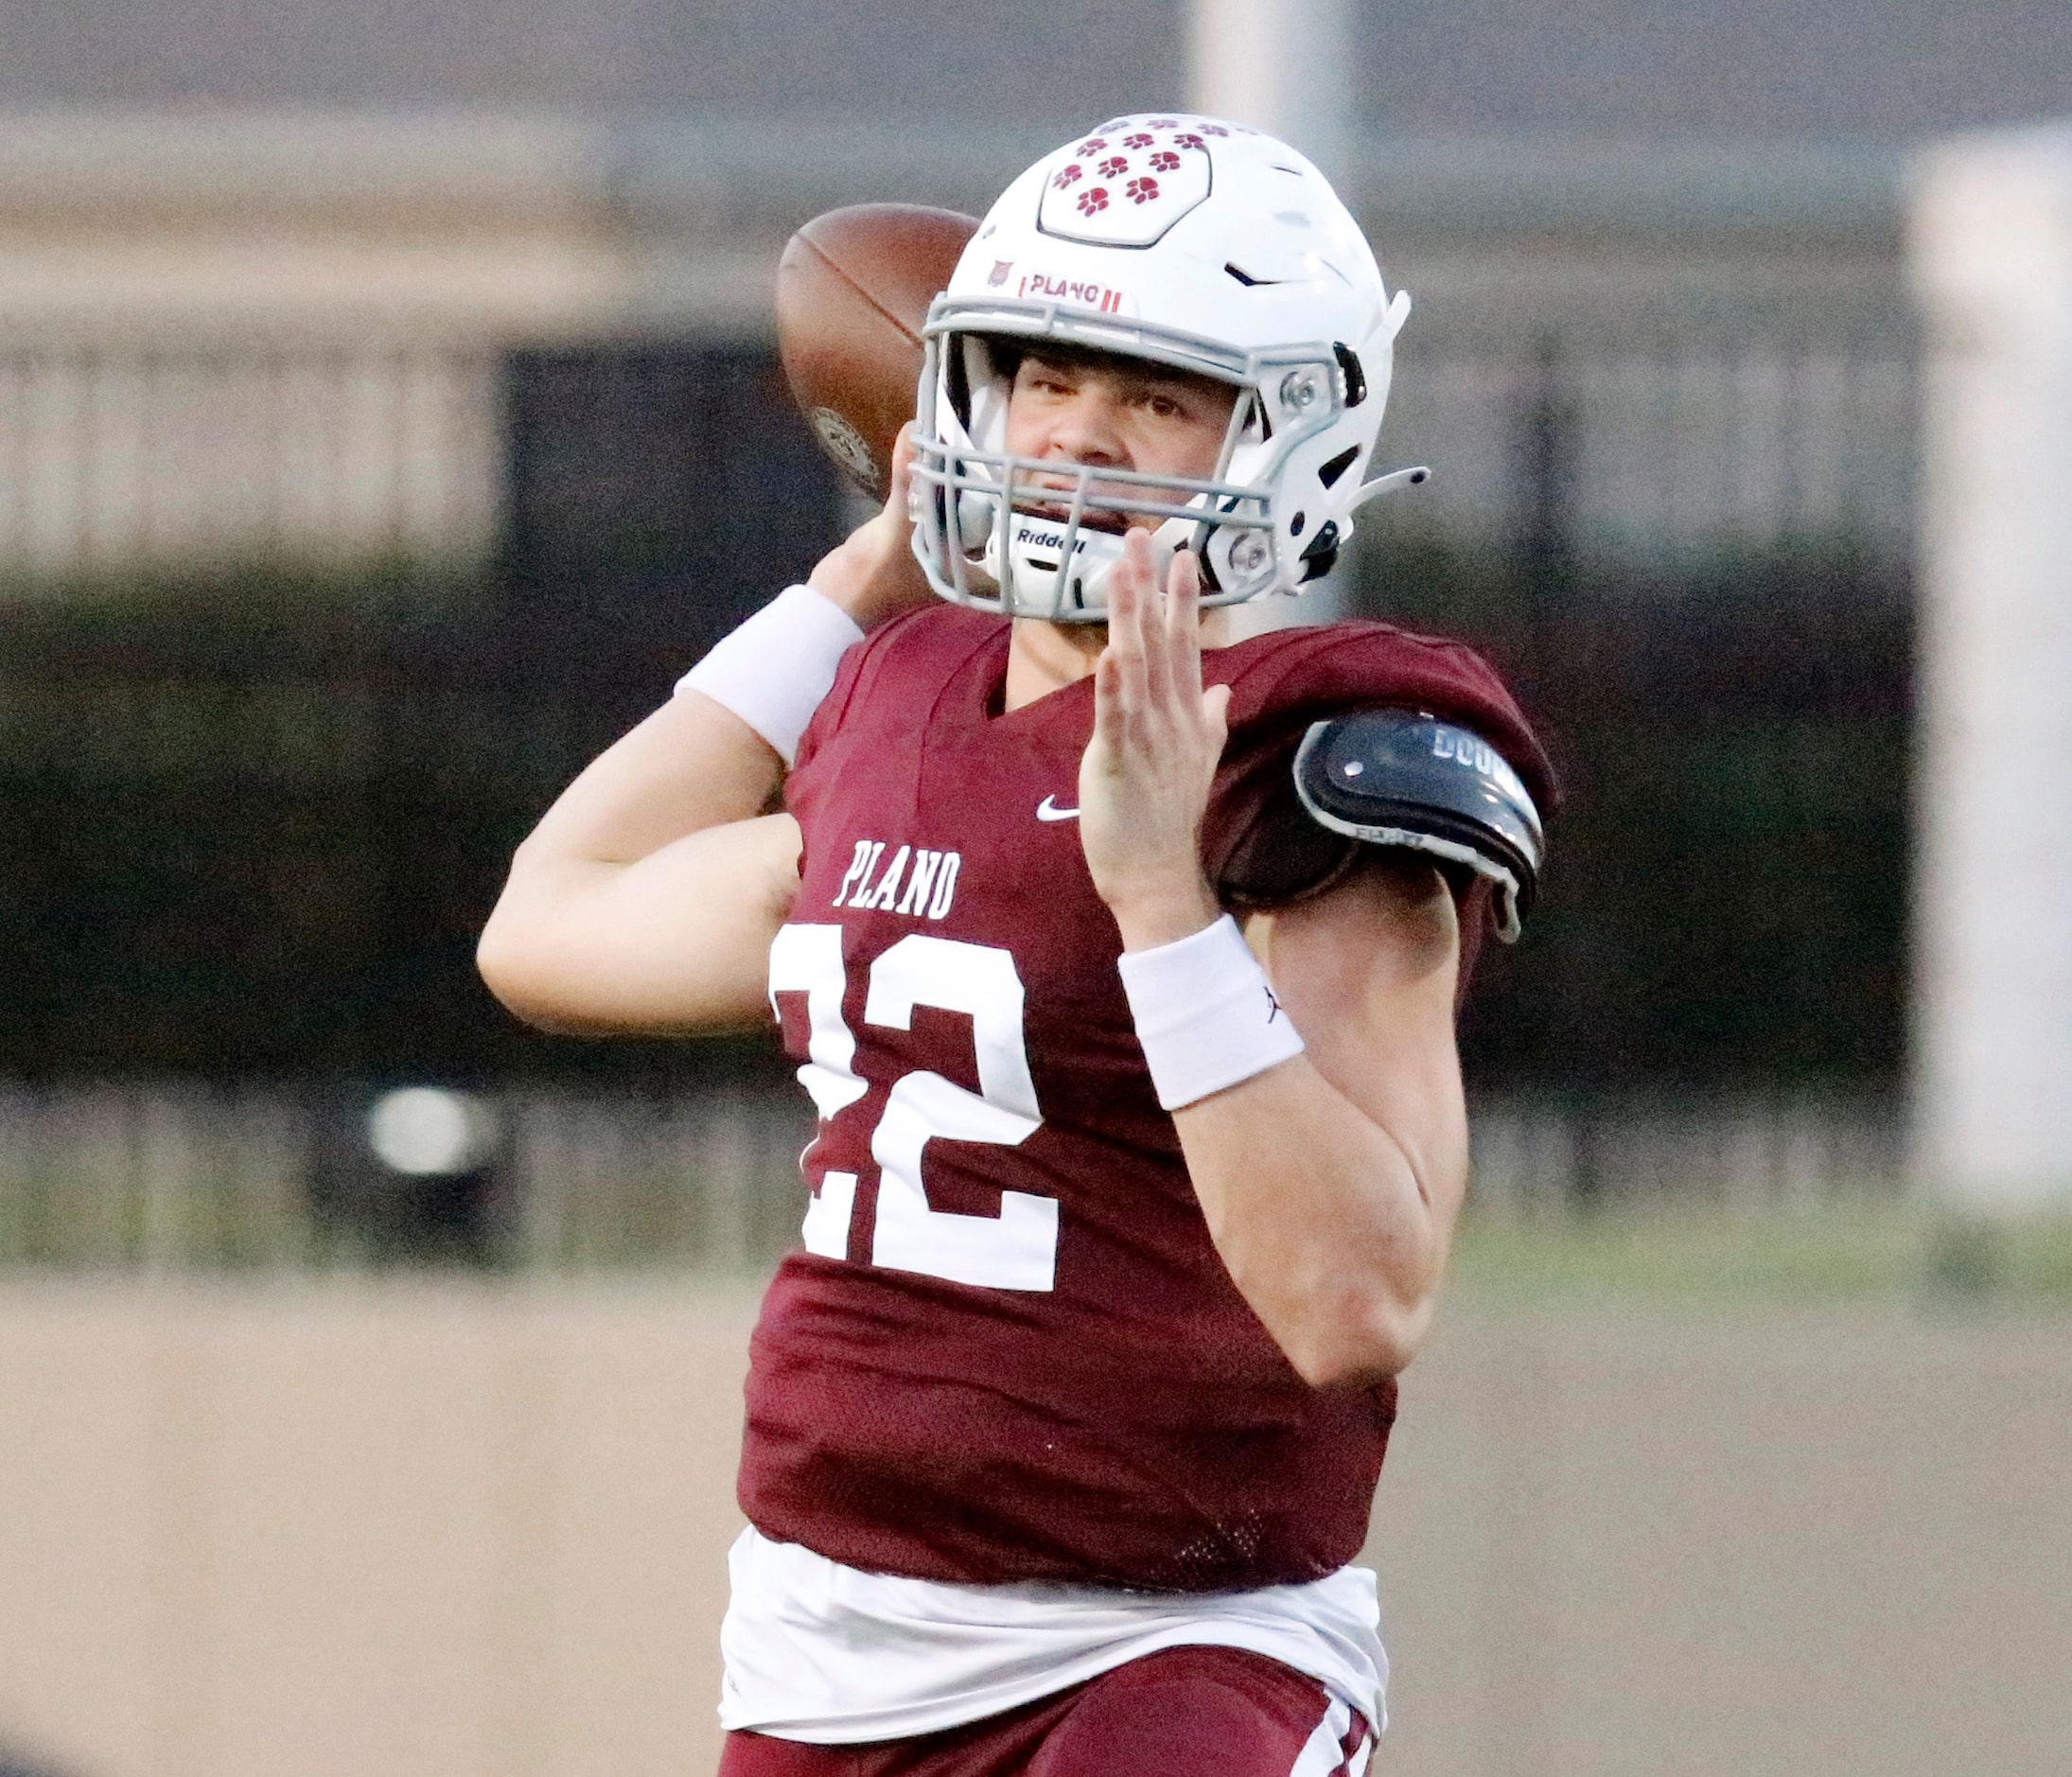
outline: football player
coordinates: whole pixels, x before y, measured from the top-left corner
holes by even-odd
[[[1514,934],[1537,871],[1548,765],[1502,685],[1466,649],[1363,622],[1276,632],[1225,646],[1223,605],[1294,591],[1343,551],[1363,497],[1402,316],[1353,220],[1311,165],[1270,137],[1199,117],[1144,115],[1112,122],[1032,167],[993,206],[931,312],[919,409],[886,508],[693,669],[674,699],[590,765],[520,849],[481,949],[486,979],[518,1014],[557,1030],[688,1032],[779,1021],[818,1112],[800,1251],[781,1266],[753,1339],[722,1713],[727,1777],[1359,1773],[1381,1723],[1385,1669],[1372,1575],[1354,1567],[1395,1411],[1396,1380],[1427,1333],[1467,1168],[1454,1005],[1484,926]]]

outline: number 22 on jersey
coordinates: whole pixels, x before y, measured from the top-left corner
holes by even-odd
[[[1004,1189],[997,1217],[931,1209],[922,1176],[923,1150],[932,1138],[1017,1146],[1042,1125],[1025,1046],[1023,984],[1008,950],[924,934],[907,934],[879,955],[869,967],[863,1020],[872,1026],[907,1031],[917,1006],[970,1016],[980,1091],[975,1094],[930,1070],[908,1071],[893,1083],[869,1142],[881,1176],[869,1256],[872,1264],[981,1287],[1041,1292],[1053,1289],[1059,1209],[1055,1198]],[[809,1029],[806,1063],[797,1074],[827,1125],[866,1096],[867,1084],[854,1070],[856,1038],[842,1016],[847,979],[839,924],[799,924],[781,926],[770,950],[769,994],[804,993]],[[856,1173],[830,1170],[807,1209],[802,1236],[807,1250],[827,1258],[849,1258]]]

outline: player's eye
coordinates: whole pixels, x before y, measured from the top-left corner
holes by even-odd
[[[1074,386],[1071,378],[1062,371],[1047,366],[1031,363],[1025,365],[1021,378],[1022,386],[1047,394],[1070,394]]]

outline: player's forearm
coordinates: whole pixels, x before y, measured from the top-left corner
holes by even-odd
[[[1367,1383],[1401,1371],[1426,1335],[1466,1176],[1466,1117],[1451,1023],[1453,933],[1449,918],[1431,941],[1388,943],[1370,879],[1346,885],[1354,917],[1306,908],[1308,929],[1283,933],[1274,989],[1294,1028],[1315,1046],[1173,1110],[1175,1124],[1210,1234],[1237,1286],[1304,1379],[1318,1386]],[[1182,888],[1117,909],[1127,952],[1146,952],[1198,934],[1218,916],[1205,887],[1189,895]],[[1329,924],[1353,927],[1354,942],[1332,944]],[[1273,921],[1254,941],[1273,949]]]
[[[1431,866],[1400,854],[1369,855],[1325,895],[1250,921],[1246,938],[1273,990],[1263,1028],[1247,1022],[1252,992],[1211,995],[1193,1023],[1213,1039],[1168,1049],[1169,1015],[1146,1029],[1142,968],[1124,967],[1155,1079],[1169,1104],[1211,1235],[1239,1289],[1304,1378],[1321,1385],[1376,1380],[1403,1368],[1425,1337],[1466,1176],[1466,1116],[1452,1021],[1460,935],[1450,896]],[[1162,955],[1236,987],[1242,965],[1172,948]],[[1153,937],[1133,906],[1117,912],[1130,950]],[[1267,1033],[1292,1026],[1302,1052],[1268,1045]],[[1247,1048],[1257,1047],[1257,1064],[1218,1091]]]
[[[1239,1291],[1304,1379],[1318,1386],[1368,1382],[1396,1374],[1410,1363],[1428,1331],[1466,1176],[1465,1116],[1441,1094],[1426,1100],[1414,1144],[1382,1128],[1342,1094],[1304,1054],[1174,1114],[1191,1177],[1217,1248]]]

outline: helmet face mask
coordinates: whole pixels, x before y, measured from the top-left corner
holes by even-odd
[[[1207,607],[1293,589],[1326,572],[1346,539],[1385,398],[1393,338],[1408,308],[1404,295],[1388,302],[1366,242],[1316,170],[1273,138],[1200,118],[1125,118],[1053,154],[1018,179],[987,217],[928,318],[916,426],[915,550],[937,592],[958,603],[1057,622],[1101,622],[1126,524],[1150,527],[1160,562],[1184,547],[1198,555]],[[1046,341],[1069,351],[1157,365],[1232,385],[1235,397],[1218,460],[1206,476],[1013,454],[1007,447],[1013,362]]]

